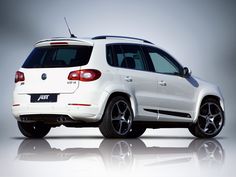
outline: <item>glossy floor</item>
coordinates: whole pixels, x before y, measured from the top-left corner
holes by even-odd
[[[140,139],[105,139],[98,133],[92,133],[89,135],[73,136],[73,134],[61,135],[55,135],[51,134],[44,139],[34,140],[36,139],[26,139],[21,136],[15,136],[4,139],[0,149],[1,157],[1,176],[58,176],[130,176],[194,176],[234,176],[234,167],[236,154],[234,149],[236,144],[233,139],[221,136],[215,139],[196,139],[189,135],[178,136],[168,135],[165,133],[158,133],[159,129],[156,134],[151,131],[147,131]]]

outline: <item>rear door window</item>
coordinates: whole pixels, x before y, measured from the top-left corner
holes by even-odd
[[[92,50],[92,46],[55,46],[53,47],[39,47],[34,49],[28,57],[22,67],[25,68],[47,68],[66,67],[70,67],[81,66],[86,65],[89,61],[91,54]]]
[[[109,45],[107,48],[107,59],[109,64],[113,66],[125,68],[140,70],[147,70],[146,67],[145,59],[141,48],[137,45],[133,45],[122,44],[118,45],[113,45],[112,48]],[[113,48],[113,53],[114,55],[111,54]]]

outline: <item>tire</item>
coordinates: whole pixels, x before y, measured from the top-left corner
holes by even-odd
[[[19,129],[24,136],[30,138],[42,138],[48,134],[51,128],[51,127],[42,123],[27,123],[19,122],[18,120],[18,125]]]
[[[223,127],[225,119],[224,117],[224,113],[218,101],[214,99],[210,98],[209,98],[205,100],[204,100],[201,105],[200,107],[199,114],[197,122],[189,127],[189,130],[191,133],[193,135],[200,138],[211,138],[216,136],[219,134]]]
[[[109,101],[106,107],[104,114],[103,119],[99,127],[100,131],[104,137],[109,138],[125,138],[129,132],[132,125],[133,117],[133,112],[129,101],[123,97],[121,96],[116,96]]]
[[[138,127],[132,127],[127,135],[128,138],[137,138],[141,136],[146,130],[146,128]]]

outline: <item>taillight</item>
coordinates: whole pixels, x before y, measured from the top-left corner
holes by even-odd
[[[93,81],[98,79],[99,77],[100,79],[101,73],[101,72],[97,70],[91,69],[85,69],[83,70],[78,70],[70,72],[69,77],[68,75],[68,80],[78,80],[87,82],[88,81]]]
[[[19,71],[17,71],[15,75],[15,83],[22,81],[24,81],[25,80],[24,73]]]

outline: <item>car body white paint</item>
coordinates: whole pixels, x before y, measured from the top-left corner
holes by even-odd
[[[108,64],[106,58],[106,45],[118,43],[136,44],[157,47],[155,45],[136,40],[128,39],[110,39],[98,40],[70,38],[55,38],[53,39],[43,40],[36,43],[35,47],[50,46],[50,42],[66,42],[70,45],[80,45],[93,46],[92,53],[88,64],[84,66],[63,68],[39,68],[33,69],[19,68],[25,75],[25,81],[16,83],[14,92],[13,105],[19,106],[12,106],[12,113],[18,121],[21,115],[44,114],[58,114],[67,115],[76,120],[82,120],[86,122],[95,122],[101,119],[110,95],[117,92],[121,92],[129,95],[134,115],[134,120],[145,121],[185,122],[196,122],[201,102],[205,96],[213,95],[219,98],[223,111],[224,109],[224,100],[217,86],[201,80],[192,75],[188,78],[174,75],[169,75],[152,72],[129,69],[123,68],[113,67]],[[102,73],[101,77],[97,80],[90,82],[74,81],[68,82],[67,76],[72,71],[81,69],[97,69]],[[57,103],[31,103],[29,94],[38,93],[44,94],[55,93],[59,93]],[[151,109],[163,109],[169,111],[184,112],[190,114],[191,118],[188,119],[176,116],[165,115],[158,113],[144,111],[144,108]],[[69,103],[91,104],[91,106],[70,106]],[[47,73],[48,79],[45,81],[40,78],[43,73]],[[167,84],[164,88],[162,85],[162,80]]]

